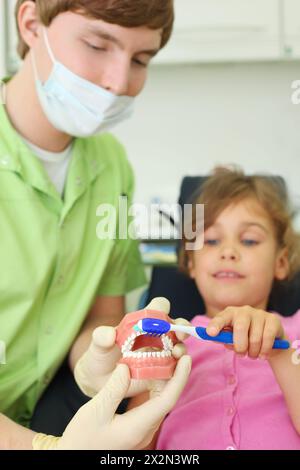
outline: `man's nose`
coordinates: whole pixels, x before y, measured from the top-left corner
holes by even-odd
[[[130,69],[128,64],[124,62],[120,62],[114,64],[106,69],[103,76],[102,81],[102,87],[108,91],[116,95],[121,96],[128,95],[129,85],[129,81]]]

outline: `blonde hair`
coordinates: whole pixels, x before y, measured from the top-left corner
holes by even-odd
[[[206,180],[201,189],[201,193],[193,202],[194,207],[198,204],[205,204],[205,209],[204,230],[207,230],[215,221],[221,212],[233,203],[236,203],[248,198],[255,198],[269,216],[274,228],[274,232],[279,248],[288,248],[289,274],[288,279],[291,279],[300,269],[300,234],[296,232],[293,226],[293,221],[295,213],[291,207],[287,191],[283,180],[276,177],[256,174],[251,176],[246,176],[243,171],[235,167],[217,167],[211,176]],[[179,256],[179,268],[188,275],[188,263],[190,251],[185,249],[187,240],[184,238],[181,250]],[[196,222],[193,216],[192,227],[195,232]]]
[[[41,22],[47,27],[49,26],[55,17],[64,12],[69,11],[81,13],[91,18],[100,19],[109,23],[116,24],[126,27],[131,27],[146,26],[153,30],[158,29],[163,29],[161,48],[165,46],[171,36],[174,20],[174,4],[173,0],[31,0],[36,4],[39,17]],[[23,60],[30,49],[21,37],[17,20],[20,7],[26,0],[18,0],[16,6],[15,12],[19,37],[18,48],[18,53]]]

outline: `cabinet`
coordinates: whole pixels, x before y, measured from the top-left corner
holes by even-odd
[[[300,0],[283,0],[283,14],[284,32],[285,32],[283,40],[283,55],[287,58],[300,58]]]
[[[280,40],[281,0],[175,0],[175,6],[176,16],[174,32],[169,44],[161,52],[154,61],[157,63],[220,62],[232,61],[269,60],[279,59],[281,53]]]

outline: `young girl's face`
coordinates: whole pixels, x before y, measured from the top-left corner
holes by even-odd
[[[204,238],[204,247],[191,255],[189,266],[191,277],[195,279],[198,288],[205,302],[207,315],[212,316],[229,306],[240,306],[247,305],[257,308],[266,309],[270,292],[274,279],[284,279],[288,274],[288,262],[286,250],[278,247],[272,222],[262,206],[253,198],[249,198],[226,207],[217,218],[214,224],[205,231]]]

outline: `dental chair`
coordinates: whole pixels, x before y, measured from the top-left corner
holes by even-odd
[[[165,297],[171,302],[171,307],[170,316],[174,318],[181,317],[191,320],[196,315],[205,314],[205,309],[203,299],[199,293],[193,280],[179,271],[177,267],[162,267],[158,266],[153,268],[152,276],[149,288],[146,295],[143,296],[144,305],[139,306],[144,307],[155,297]],[[300,271],[291,281],[279,282],[275,282],[269,299],[268,311],[277,311],[284,316],[289,316],[295,313],[300,307]],[[183,209],[183,205],[192,202],[201,192],[201,188],[207,177],[198,176],[200,177],[185,177],[182,182],[179,199],[179,204]],[[283,178],[278,176],[268,176],[278,185],[278,189],[281,193],[284,199],[287,195],[287,190],[285,182]]]

